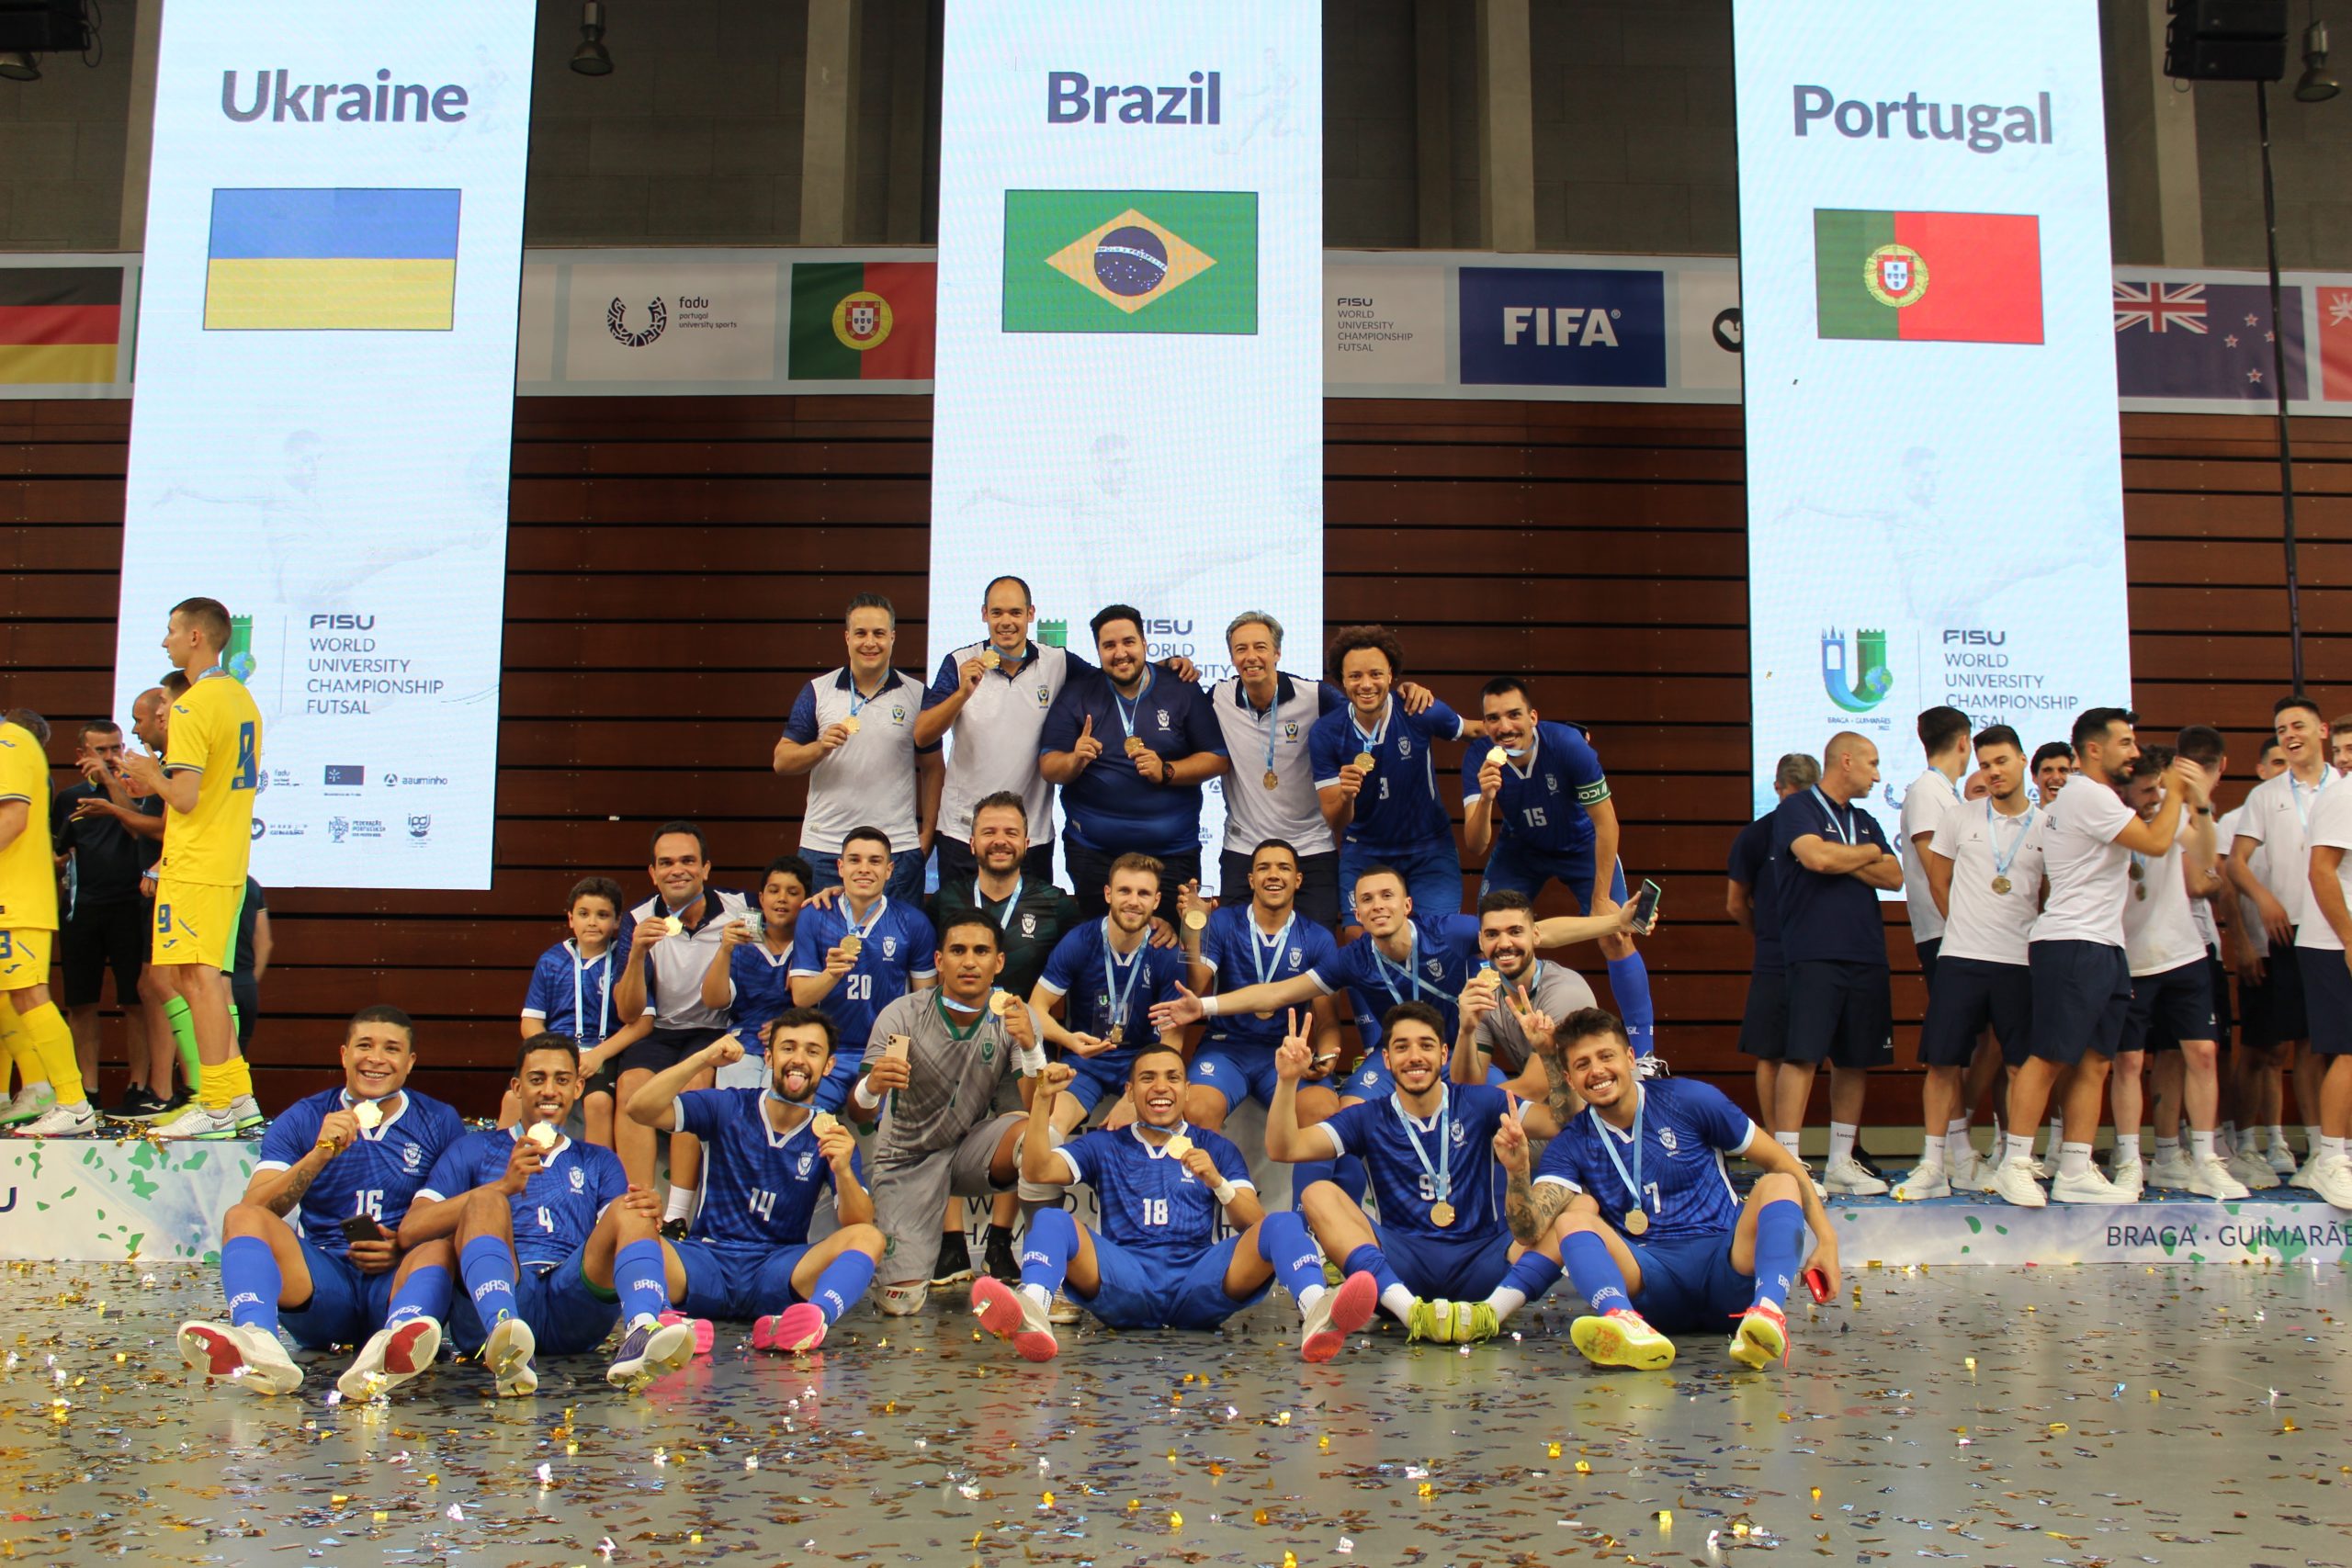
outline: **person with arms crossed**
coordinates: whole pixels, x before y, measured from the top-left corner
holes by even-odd
[[[1304,976],[1334,958],[1337,950],[1329,931],[1304,915],[1296,901],[1305,883],[1300,855],[1290,842],[1272,838],[1257,845],[1249,860],[1249,901],[1228,899],[1195,926],[1189,906],[1181,923],[1189,985],[1201,995]],[[1277,1085],[1273,1059],[1286,1031],[1280,1017],[1270,1009],[1262,1013],[1222,1012],[1208,1022],[1189,1070],[1183,1113],[1188,1122],[1219,1132],[1232,1111],[1251,1097],[1269,1106]],[[1325,995],[1307,1003],[1314,1059],[1328,1068],[1340,1054],[1340,1023],[1334,999]],[[1318,1122],[1339,1107],[1335,1092],[1325,1084],[1303,1084],[1298,1091],[1301,1118]]]
[[[2307,1189],[2339,1211],[2352,1211],[2352,789],[2333,789],[2312,807],[2307,830],[2309,897],[2297,939],[2308,987],[2312,1053],[2324,1064],[2320,1094],[2320,1135],[2314,1157],[2310,1163]]]
[[[890,840],[878,829],[862,825],[848,831],[838,860],[843,897],[808,907],[797,920],[790,970],[791,1002],[797,1007],[820,1007],[834,1019],[841,1039],[858,1043],[869,1039],[879,1013],[897,998],[934,985],[935,934],[915,899],[895,899],[883,889],[893,874]],[[859,1069],[854,1056],[834,1061],[831,1077],[819,1091],[818,1108],[836,1111],[844,1103]]]
[[[1779,882],[1782,872],[1771,851],[1776,812],[1768,811],[1743,829],[1734,840],[1727,865],[1726,913],[1753,940],[1751,972],[1738,1039],[1738,1052],[1753,1058],[1758,1121],[1768,1134],[1777,1134],[1777,1077],[1787,1051],[1787,998],[1785,963],[1780,938]],[[1818,761],[1804,753],[1787,753],[1775,764],[1774,791],[1779,801],[1812,788],[1821,776]]]
[[[1339,843],[1338,871],[1343,920],[1355,927],[1352,896],[1357,878],[1372,864],[1385,864],[1400,874],[1416,905],[1432,915],[1460,913],[1462,874],[1452,825],[1439,796],[1434,746],[1481,733],[1482,726],[1467,723],[1442,702],[1413,712],[1392,689],[1403,671],[1403,649],[1397,638],[1382,626],[1352,626],[1335,633],[1327,650],[1327,675],[1346,694],[1347,705],[1317,718],[1308,736],[1308,758],[1323,818]]]
[[[58,872],[51,853],[50,772],[45,749],[50,728],[40,714],[17,707],[0,719],[0,1028],[27,1092],[20,1097],[40,1112],[13,1131],[19,1136],[47,1137],[94,1133],[98,1123],[79,1071],[72,1032],[47,991],[58,925]]]
[[[271,1122],[243,1197],[224,1217],[220,1265],[227,1319],[184,1322],[176,1343],[190,1369],[267,1396],[294,1391],[303,1377],[277,1337],[280,1326],[307,1350],[364,1341],[363,1348],[336,1385],[345,1399],[367,1401],[424,1371],[437,1355],[451,1302],[452,1249],[444,1238],[404,1248],[395,1234],[440,1156],[466,1134],[454,1109],[406,1088],[415,1064],[414,1023],[398,1008],[380,1004],[362,1009],[350,1021],[341,1053],[344,1085],[300,1100]],[[300,1230],[286,1217],[300,1207]]]
[[[1073,1081],[1070,1063],[1049,1063],[1038,1081],[1035,1106],[1023,1143],[1023,1180],[1047,1188],[1086,1183],[1095,1190],[1100,1229],[1083,1226],[1058,1205],[1036,1211],[1024,1239],[1019,1288],[986,1277],[975,1282],[971,1303],[983,1325],[1032,1362],[1050,1359],[1058,1352],[1049,1305],[1065,1287],[1084,1309],[1114,1329],[1212,1329],[1262,1298],[1278,1273],[1302,1314],[1302,1359],[1317,1363],[1330,1360],[1375,1310],[1376,1287],[1370,1274],[1354,1273],[1336,1288],[1326,1287],[1318,1249],[1296,1213],[1263,1211],[1240,1150],[1216,1131],[1188,1124],[1183,1114],[1186,1065],[1174,1047],[1153,1043],[1135,1054],[1125,1091],[1135,1114],[1124,1127],[1098,1129],[1067,1144],[1050,1141],[1057,1096]],[[1220,1223],[1238,1233],[1218,1242]]]
[[[1727,1353],[1742,1366],[1760,1371],[1787,1355],[1786,1303],[1804,1273],[1818,1269],[1825,1300],[1839,1282],[1838,1242],[1802,1163],[1759,1129],[1712,1086],[1689,1078],[1640,1081],[1619,1021],[1597,1010],[1563,1020],[1558,1033],[1566,1077],[1587,1107],[1555,1135],[1531,1181],[1527,1139],[1506,1123],[1495,1147],[1510,1174],[1505,1203],[1519,1242],[1555,1248],[1575,1289],[1593,1309],[1570,1326],[1576,1348],[1598,1364],[1655,1371],[1671,1364],[1676,1351],[1668,1334],[1712,1329],[1727,1317],[1737,1319]],[[1743,1204],[1723,1165],[1726,1155],[1746,1157],[1763,1169]]]
[[[841,882],[836,863],[850,829],[870,823],[899,848],[888,878],[888,891],[910,906],[920,902],[945,771],[938,742],[919,739],[916,728],[925,694],[918,679],[889,668],[896,637],[896,612],[888,597],[862,592],[851,599],[844,619],[848,663],[810,680],[798,695],[771,759],[775,773],[809,775],[798,851],[811,867],[821,888]]]
[[[592,875],[574,884],[566,905],[570,939],[545,951],[535,966],[519,1019],[522,1040],[550,1032],[570,1036],[582,1043],[581,1066],[586,1081],[581,1103],[587,1141],[608,1148],[615,1147],[616,1063],[628,1047],[651,1030],[655,1015],[650,1005],[624,1025],[614,1001],[615,980],[623,962],[612,940],[620,923],[622,892],[616,881]],[[502,1098],[498,1126],[512,1126],[523,1112],[519,1102],[511,1092]]]
[[[2044,816],[2045,903],[2030,931],[2031,1051],[2010,1082],[2005,1157],[1996,1174],[1996,1192],[2009,1203],[2040,1208],[2051,1201],[2114,1205],[2134,1201],[2134,1193],[2111,1182],[2090,1164],[2103,1091],[2124,1030],[2132,993],[2123,925],[2123,908],[2135,884],[2129,874],[2133,852],[2162,859],[2177,837],[2184,811],[2205,803],[2203,772],[2177,757],[2161,776],[2165,800],[2153,819],[2138,817],[2117,793],[2138,754],[2132,713],[2117,707],[2094,707],[2077,715],[2072,730],[2078,772]],[[2046,1194],[2031,1170],[2033,1133],[2060,1075],[2068,1067],[2059,1170]]]
[[[693,1319],[752,1320],[752,1348],[797,1354],[819,1348],[831,1325],[864,1296],[885,1247],[871,1199],[858,1179],[854,1136],[835,1116],[813,1109],[813,1096],[825,1079],[838,1034],[832,1018],[816,1008],[789,1008],[763,1021],[761,1056],[747,1056],[742,1042],[730,1034],[649,1081],[625,1108],[631,1118],[661,1131],[691,1131],[707,1154],[701,1198],[685,1239],[663,1243],[665,1308],[673,1304]],[[688,1089],[695,1077],[747,1060],[765,1060],[765,1087]],[[820,1243],[809,1243],[809,1222],[829,1188],[841,1225]]]
[[[146,1015],[139,993],[152,920],[140,889],[141,871],[163,829],[160,801],[132,795],[119,775],[126,747],[120,728],[103,718],[82,725],[75,763],[84,781],[55,795],[51,812],[52,848],[67,860],[68,901],[60,932],[65,1013],[85,1087],[96,1082],[102,987],[108,970],[115,976],[115,1002],[124,1014],[129,1081],[122,1098],[104,1114],[118,1120],[150,1121],[167,1114],[173,1089],[166,1052],[160,1080],[151,1081],[155,1059],[146,1037]]]

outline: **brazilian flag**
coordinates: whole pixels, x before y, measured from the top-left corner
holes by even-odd
[[[1253,192],[1008,190],[1006,197],[1002,329],[1007,333],[1127,333],[1254,335],[1257,330],[1257,194]]]

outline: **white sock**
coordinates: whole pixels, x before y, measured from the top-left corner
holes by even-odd
[[[1486,1301],[1495,1312],[1498,1321],[1506,1320],[1527,1303],[1525,1292],[1512,1286],[1503,1285],[1496,1288]]]
[[[1043,1286],[1030,1283],[1023,1283],[1017,1288],[1042,1306],[1050,1306],[1051,1295]]]
[[[1753,1307],[1778,1310],[1781,1309],[1781,1302],[1767,1293],[1758,1293],[1752,1303]]]
[[[1973,1155],[1973,1146],[1970,1137],[1971,1119],[1964,1116],[1950,1122],[1942,1142],[1949,1165],[1957,1166]]]
[[[2064,1176],[2078,1176],[2089,1174],[2091,1170],[2091,1145],[2086,1143],[2062,1143],[2060,1146],[2061,1157],[2060,1175]]]
[[[2052,1151],[2059,1150],[2063,1142],[2063,1119],[2054,1117],[2048,1122],[2048,1134],[2045,1148]]]
[[[2236,1127],[2233,1121],[2224,1120],[2219,1122],[2216,1132],[2219,1147],[2233,1150],[2236,1146]]]
[[[2031,1134],[2020,1134],[2011,1133],[2004,1135],[2005,1162],[2025,1163],[2032,1161],[2034,1139]]]
[[[1328,1288],[1320,1283],[1307,1287],[1296,1299],[1296,1305],[1303,1315],[1313,1308],[1315,1303],[1328,1293]]]
[[[2189,1134],[2190,1156],[2193,1161],[2200,1162],[2216,1157],[2216,1134],[2212,1132],[2202,1132],[2192,1129]]]
[[[2127,1135],[2119,1134],[2114,1151],[2114,1163],[2118,1166],[2141,1166],[2143,1160],[2143,1151],[2140,1134],[2134,1134]]]
[[[673,1183],[669,1190],[665,1207],[664,1221],[691,1218],[697,1191],[692,1188],[683,1188]]]
[[[2160,1162],[2171,1156],[2177,1156],[2180,1146],[2180,1138],[2177,1135],[2170,1137],[2159,1135],[2154,1138],[2154,1143],[2156,1158]]]
[[[2321,1147],[2324,1135],[2323,1131],[2318,1125],[2310,1125],[2306,1127],[2306,1150],[2316,1151]]]
[[[1944,1171],[1947,1168],[1947,1157],[1945,1142],[1938,1137],[1924,1141],[1917,1169],[1921,1173]]]
[[[1858,1134],[1857,1125],[1834,1122],[1830,1123],[1829,1143],[1826,1162],[1827,1166],[1833,1167],[1851,1160],[1853,1148]]]
[[[1776,1140],[1793,1157],[1801,1158],[1801,1133],[1785,1132],[1775,1134]]]
[[[2346,1157],[2347,1147],[2352,1147],[2352,1140],[2339,1137],[2332,1138],[2323,1134],[2318,1146],[2323,1156],[2331,1159]]]
[[[2248,1126],[2240,1130],[2238,1136],[2238,1150],[2241,1155],[2251,1157],[2260,1156],[2262,1149],[2262,1130],[2255,1126]]]
[[[1381,1305],[1400,1322],[1407,1322],[1416,1299],[1411,1291],[1400,1282],[1383,1291],[1380,1300]]]

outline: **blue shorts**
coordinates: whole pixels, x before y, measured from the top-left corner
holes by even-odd
[[[1733,1237],[1726,1233],[1653,1245],[1627,1242],[1642,1274],[1642,1288],[1634,1300],[1634,1309],[1659,1332],[1670,1334],[1718,1329],[1729,1333],[1730,1319],[1745,1312],[1754,1302],[1755,1280],[1735,1269],[1731,1259]]]
[[[2069,1066],[2078,1064],[2087,1050],[2111,1060],[2120,1044],[2133,992],[2124,948],[2078,939],[2030,942],[2029,956],[2031,998],[2030,1049],[2032,1056]]]
[[[1125,1249],[1095,1232],[1093,1241],[1100,1279],[1092,1298],[1080,1297],[1073,1286],[1068,1292],[1093,1315],[1111,1327],[1125,1329],[1213,1329],[1263,1297],[1271,1284],[1271,1276],[1244,1301],[1227,1295],[1223,1283],[1240,1238],[1229,1236],[1186,1264],[1141,1249]]]
[[[1188,1069],[1188,1083],[1213,1088],[1221,1095],[1229,1112],[1248,1099],[1255,1097],[1261,1104],[1270,1106],[1278,1080],[1273,1053],[1261,1048],[1231,1043],[1204,1044]]]
[[[1415,911],[1426,919],[1462,912],[1462,873],[1453,840],[1450,832],[1442,840],[1408,850],[1384,852],[1349,841],[1340,851],[1339,873],[1340,909],[1343,922],[1353,922],[1353,892],[1356,879],[1363,871],[1376,865],[1387,865],[1402,874]]]
[[[313,1286],[311,1298],[300,1311],[280,1311],[280,1325],[304,1349],[320,1350],[334,1345],[360,1344],[381,1326],[389,1310],[396,1269],[370,1276],[362,1272],[344,1255],[324,1253],[305,1237],[299,1244]]]
[[[744,1321],[777,1313],[798,1300],[791,1286],[791,1276],[808,1249],[807,1246],[771,1247],[723,1246],[704,1241],[679,1240],[668,1244],[683,1265],[687,1285],[681,1309],[693,1317]]]
[[[1394,1092],[1394,1080],[1381,1050],[1376,1046],[1369,1050],[1358,1066],[1339,1087],[1340,1097],[1372,1100],[1384,1100]]]
[[[1557,878],[1576,901],[1578,912],[1585,912],[1596,870],[1591,844],[1566,852],[1544,852],[1527,847],[1507,833],[1496,843],[1489,855],[1480,889],[1481,897],[1497,890],[1517,891],[1533,899],[1548,879]],[[1621,862],[1613,868],[1611,898],[1621,904],[1627,900],[1627,886]]]
[[[584,1246],[550,1269],[522,1267],[515,1282],[516,1314],[531,1328],[540,1354],[567,1355],[586,1352],[600,1344],[619,1320],[617,1293],[596,1287],[584,1277]],[[447,1326],[456,1343],[471,1350],[483,1345],[488,1336],[469,1292],[456,1292]]]
[[[1395,1226],[1374,1225],[1375,1243],[1401,1281],[1419,1298],[1482,1301],[1502,1281],[1510,1268],[1510,1232],[1499,1227],[1482,1235],[1474,1235],[1458,1241],[1439,1239]]]
[[[2021,1066],[2030,1052],[2033,994],[2030,966],[1956,956],[1939,961],[1938,983],[1931,993],[1918,1043],[1918,1060],[1923,1066],[1965,1067],[1973,1057],[1982,1032],[1990,1024],[2007,1066]]]
[[[1092,1057],[1069,1053],[1062,1059],[1076,1074],[1064,1091],[1077,1100],[1089,1115],[1106,1098],[1114,1099],[1125,1093],[1134,1054],[1131,1050],[1121,1049]]]

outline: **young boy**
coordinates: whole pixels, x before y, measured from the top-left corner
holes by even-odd
[[[720,1076],[718,1088],[760,1087],[766,1082],[766,1067],[761,1061],[767,1023],[794,1006],[788,971],[799,913],[813,889],[814,873],[799,855],[786,854],[773,861],[764,873],[757,898],[757,917],[729,921],[704,974],[701,997],[706,1007],[729,1012],[732,1034],[745,1054]]]
[[[548,949],[537,962],[520,1017],[521,1037],[526,1040],[549,1032],[572,1036],[580,1041],[582,1070],[588,1085],[582,1100],[587,1143],[613,1148],[616,1073],[611,1066],[622,1051],[650,1030],[654,1012],[649,1003],[641,1016],[622,1025],[612,997],[619,964],[611,943],[619,923],[621,889],[612,878],[590,875],[573,886],[567,904],[571,939]],[[521,1113],[513,1091],[503,1097],[498,1126],[512,1127]]]

